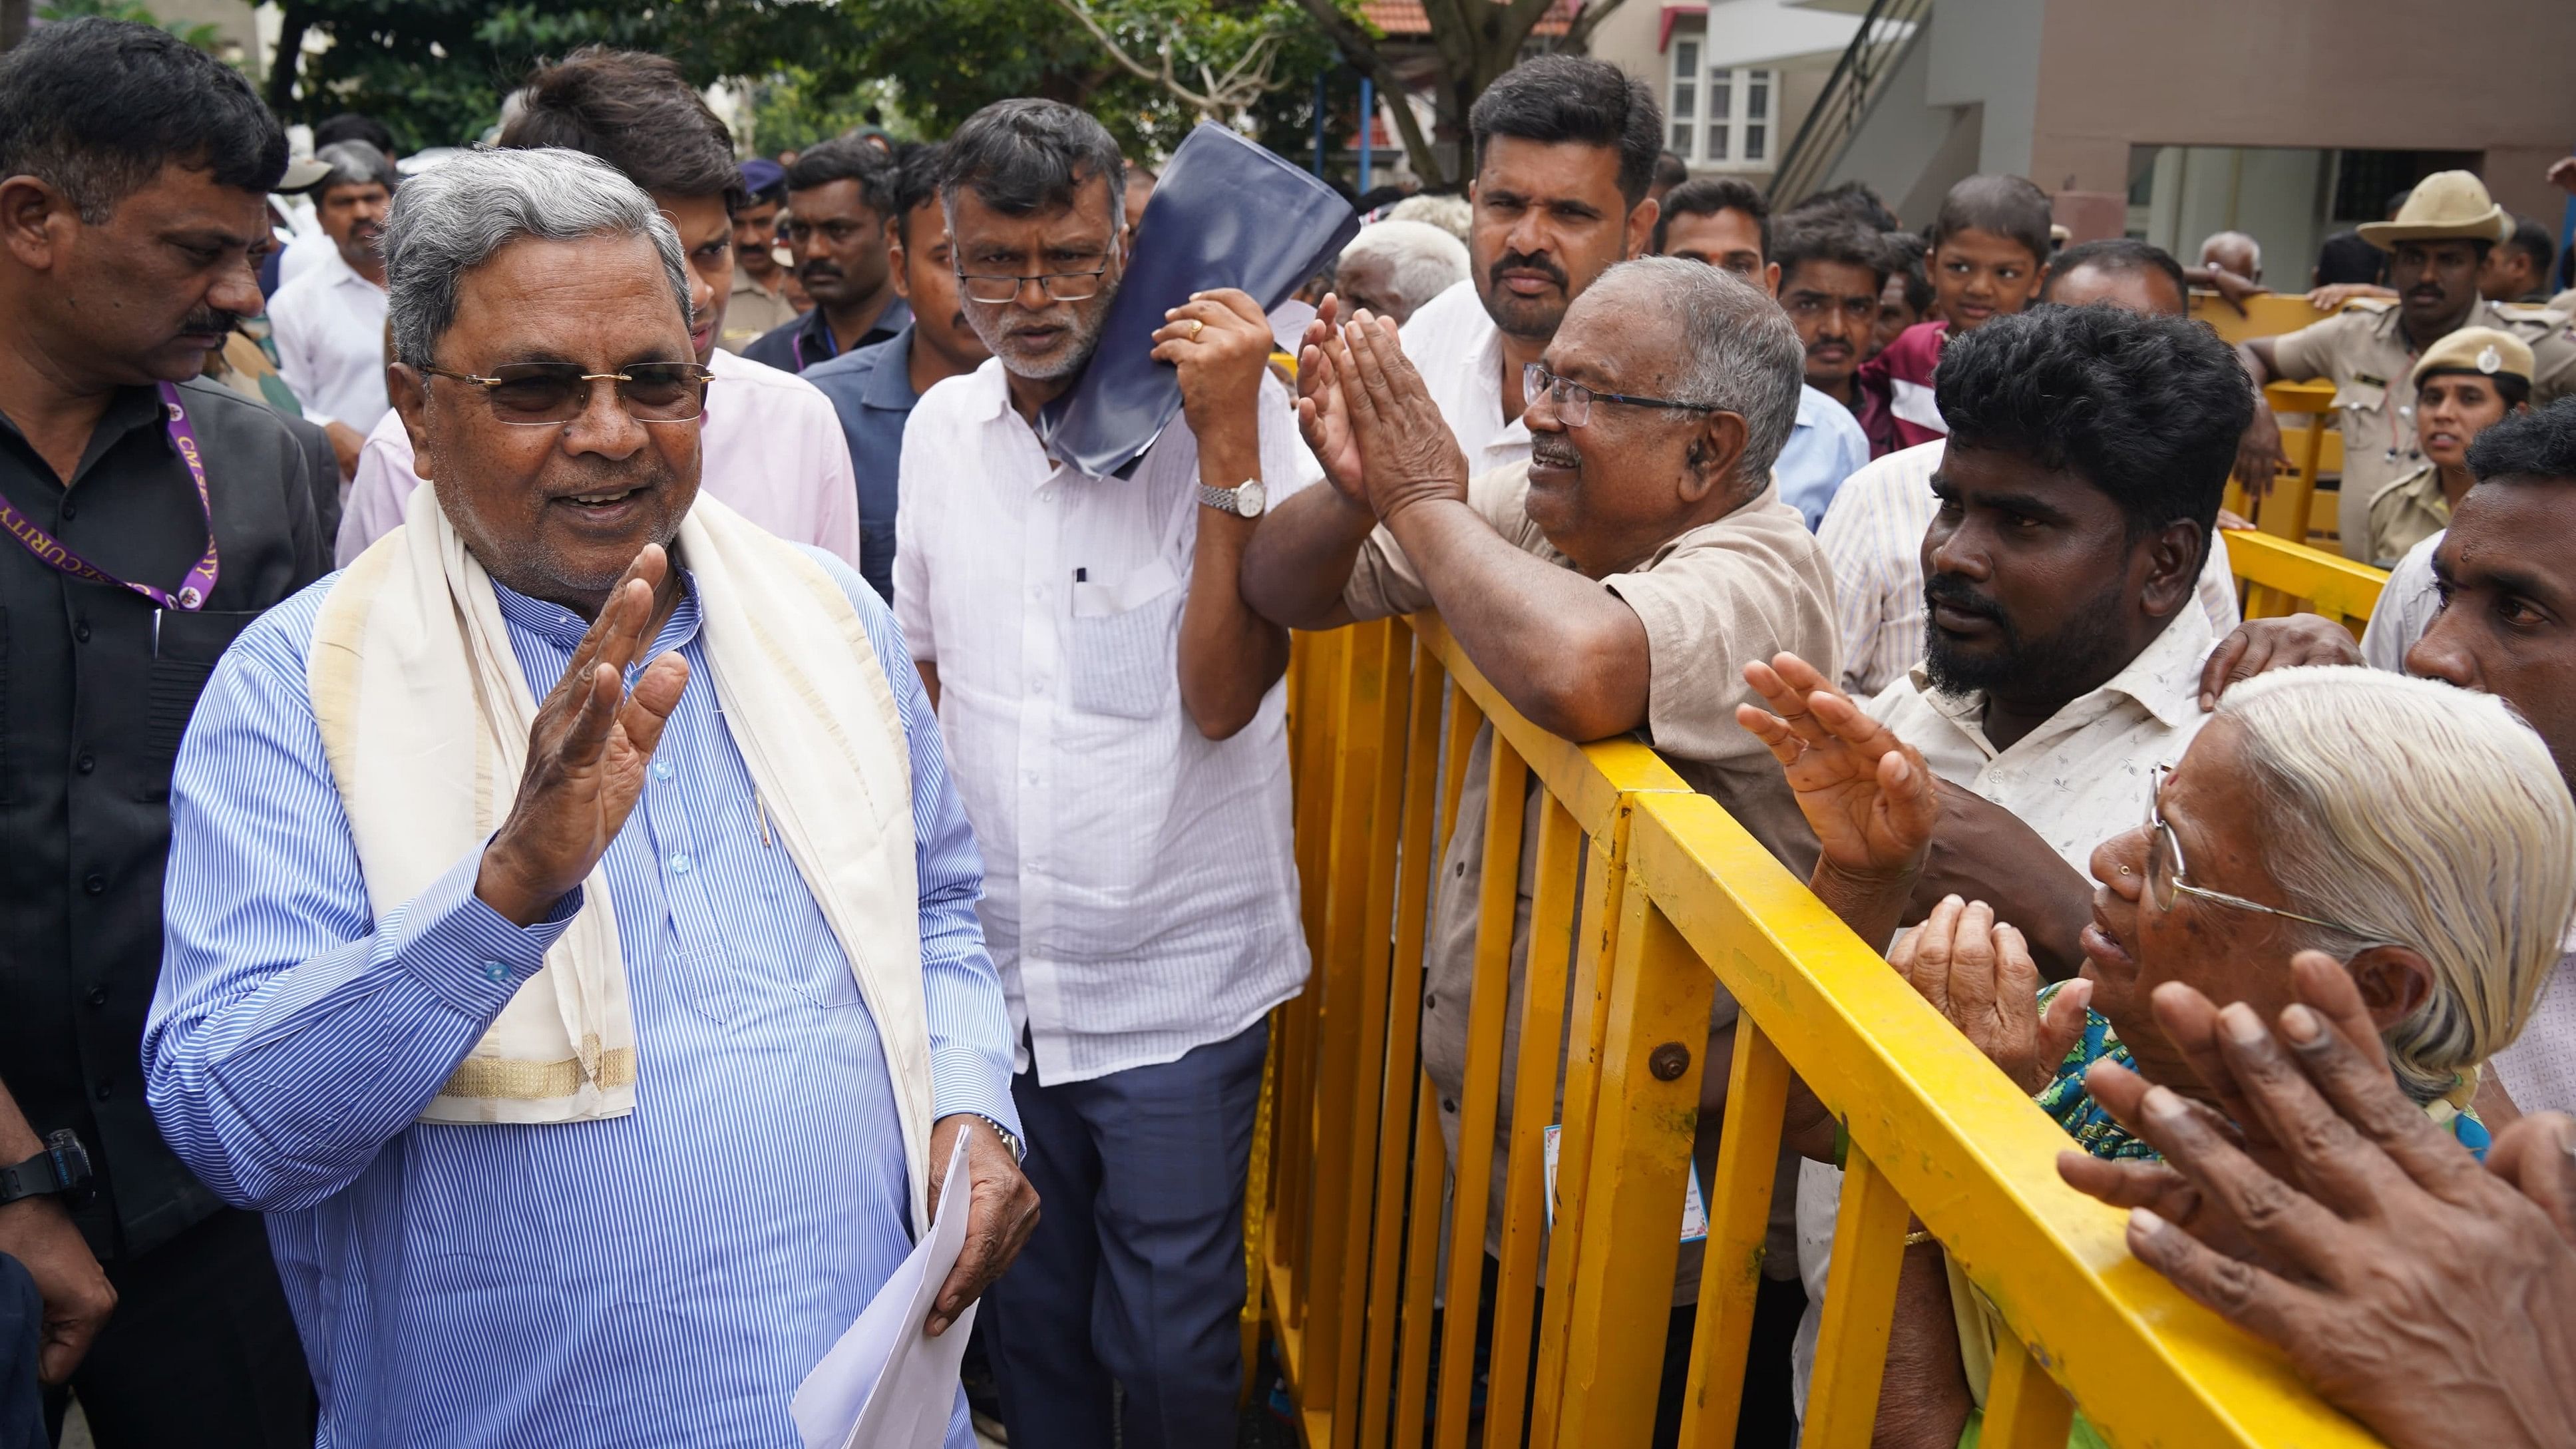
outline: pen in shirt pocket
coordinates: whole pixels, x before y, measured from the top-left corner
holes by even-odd
[[[753,800],[758,839],[764,849],[772,849],[772,836],[766,820],[765,803],[756,790]]]

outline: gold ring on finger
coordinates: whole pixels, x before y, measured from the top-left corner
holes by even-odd
[[[1205,328],[1206,324],[1203,319],[1190,319],[1190,328],[1189,339],[1196,341]]]

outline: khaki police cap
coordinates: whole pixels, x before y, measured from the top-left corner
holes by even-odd
[[[2471,171],[2455,170],[2435,173],[2417,184],[2393,221],[2366,223],[2355,228],[2362,240],[2384,251],[2406,241],[2458,239],[2504,242],[2514,233],[2514,218],[2494,202],[2482,182]]]
[[[2436,372],[2515,376],[2529,384],[2535,368],[2532,350],[2522,339],[2504,331],[2486,327],[2471,327],[2454,330],[2427,349],[2410,373],[2409,384],[2419,388],[2427,375]]]

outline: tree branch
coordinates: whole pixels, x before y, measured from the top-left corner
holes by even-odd
[[[300,5],[289,3],[283,7],[277,44],[267,81],[266,103],[273,114],[284,116],[291,100],[300,65],[303,38],[308,28],[308,16]]]
[[[1620,7],[1624,0],[1591,0],[1581,6],[1570,25],[1567,34],[1558,42],[1559,48],[1569,53],[1588,54],[1588,45],[1590,36],[1601,20]]]
[[[1299,0],[1347,61],[1370,77],[1389,104],[1411,169],[1430,184],[1443,184],[1451,179],[1442,167],[1406,101],[1407,89],[1364,29],[1340,13],[1331,0]],[[1361,124],[1368,125],[1371,119],[1363,116]]]

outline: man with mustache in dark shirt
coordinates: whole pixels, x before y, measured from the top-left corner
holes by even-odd
[[[794,252],[797,278],[815,305],[794,322],[772,330],[743,349],[743,356],[791,372],[893,337],[911,321],[911,310],[893,287],[889,224],[896,214],[896,167],[883,150],[867,142],[844,138],[820,144],[802,153],[786,172],[789,200],[788,240]]]

